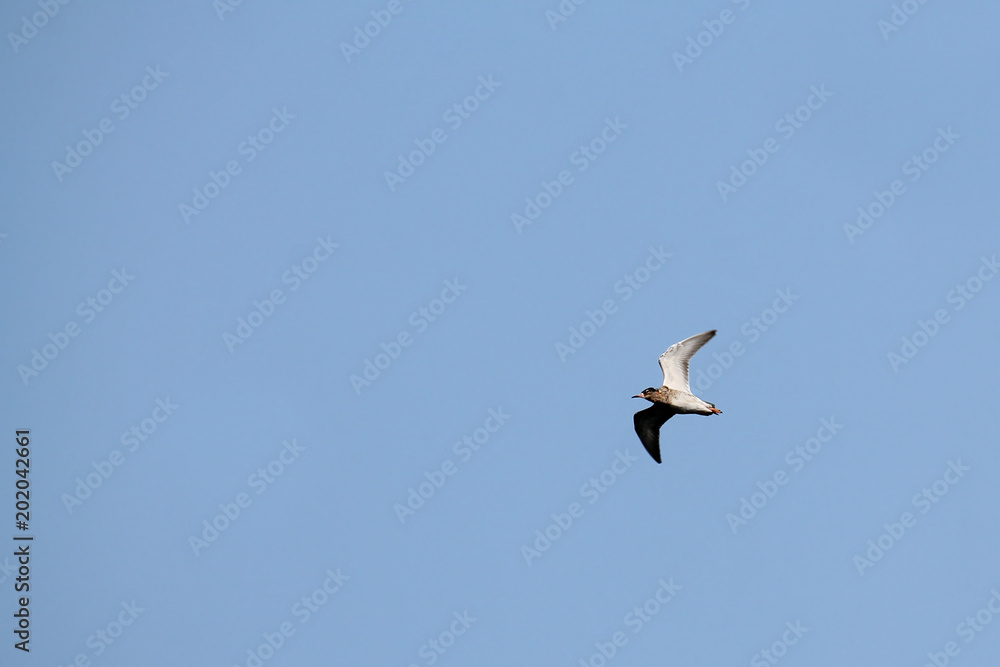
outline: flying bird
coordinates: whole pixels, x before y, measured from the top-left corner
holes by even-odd
[[[644,398],[654,404],[650,407],[635,413],[634,418],[635,431],[647,451],[657,463],[661,463],[659,436],[661,426],[675,414],[698,414],[703,415],[722,414],[713,404],[702,400],[691,393],[689,385],[689,363],[694,354],[716,334],[716,330],[711,330],[690,337],[669,347],[659,358],[659,364],[663,373],[663,382],[660,388],[649,387],[631,398]]]

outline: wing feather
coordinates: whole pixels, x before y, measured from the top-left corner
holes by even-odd
[[[661,463],[659,439],[660,427],[676,413],[667,405],[660,403],[655,403],[650,407],[634,414],[634,424],[636,432],[647,451],[657,463]]]
[[[663,372],[663,386],[685,391],[690,393],[689,378],[689,366],[690,360],[696,352],[716,334],[716,330],[711,330],[690,337],[669,347],[659,358],[659,364]]]

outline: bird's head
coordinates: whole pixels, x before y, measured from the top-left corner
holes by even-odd
[[[644,389],[641,393],[634,396],[631,398],[643,398],[647,400],[653,401],[652,396],[656,395],[658,391],[656,388],[651,387]]]

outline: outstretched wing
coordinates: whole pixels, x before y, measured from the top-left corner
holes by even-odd
[[[690,392],[688,373],[690,360],[696,352],[716,334],[716,330],[711,330],[690,337],[669,347],[659,358],[659,363],[663,373],[663,385],[675,389]]]
[[[655,403],[650,407],[634,414],[635,431],[647,451],[657,463],[661,463],[659,439],[660,427],[676,413],[667,405],[660,403]]]

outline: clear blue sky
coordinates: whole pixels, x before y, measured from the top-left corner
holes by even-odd
[[[1000,650],[998,399],[998,84],[995,3],[823,2],[794,5],[750,0],[688,3],[526,2],[450,6],[406,0],[363,3],[10,3],[2,9],[4,103],[2,331],[4,554],[13,554],[14,430],[31,429],[31,654],[13,648],[14,559],[0,557],[1,664],[46,665],[764,665],[993,665]],[[661,380],[656,358],[670,344],[710,328],[720,332],[691,362],[695,391],[725,414],[676,417],[663,428],[663,465],[651,461],[633,432],[634,394]]]

